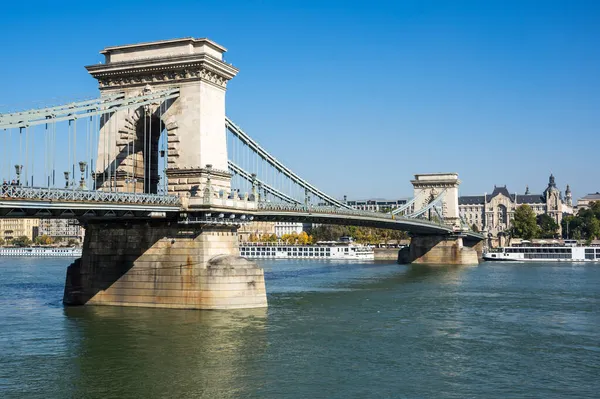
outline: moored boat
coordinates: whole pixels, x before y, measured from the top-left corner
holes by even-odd
[[[553,245],[533,245],[528,242],[524,242],[517,246],[501,247],[492,251],[487,251],[483,253],[483,259],[490,261],[512,261],[535,262],[561,261],[574,262],[596,262],[600,261],[600,246],[578,246],[575,240],[566,240],[562,243]]]
[[[281,243],[242,243],[240,246],[240,255],[243,257],[265,259],[321,259],[344,260],[374,260],[374,251],[372,247],[368,246],[351,243],[333,242],[319,242],[314,245],[293,245]]]
[[[0,247],[0,256],[31,257],[81,257],[82,253],[82,249],[77,247]]]

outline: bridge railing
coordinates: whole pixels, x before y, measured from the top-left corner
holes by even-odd
[[[300,213],[323,214],[330,214],[363,217],[388,221],[412,221],[417,220],[414,218],[393,215],[386,213],[371,212],[358,210],[343,209],[331,206],[311,206],[287,204],[262,202],[258,202],[258,210],[281,212]],[[419,223],[427,224],[433,226],[440,226],[449,227],[443,223],[421,219],[419,219]]]
[[[70,189],[45,188],[41,187],[27,187],[11,185],[3,185],[0,189],[0,200],[4,199],[11,200],[42,201],[86,202],[111,203],[120,203],[135,204],[176,206],[180,206],[180,199],[176,196],[140,193],[112,192]]]

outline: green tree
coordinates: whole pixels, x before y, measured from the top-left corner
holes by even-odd
[[[12,243],[14,246],[21,247],[27,247],[31,245],[32,243],[32,241],[26,236],[21,236],[16,238],[15,237],[12,241]]]
[[[600,222],[596,216],[593,209],[592,208],[579,211],[577,216],[580,220],[582,233],[582,238],[590,240],[600,237]]]
[[[541,214],[536,217],[537,224],[539,228],[539,238],[555,238],[558,234],[558,230],[559,226],[552,217],[546,214]]]
[[[591,240],[598,238],[600,238],[600,202],[596,201],[591,203],[589,209],[581,209],[577,215],[564,217],[562,223],[563,233],[563,237],[567,238]]]
[[[515,211],[512,229],[511,234],[513,237],[517,237],[529,240],[538,236],[539,229],[537,223],[535,214],[532,208],[525,204],[518,207]]]
[[[0,237],[0,246],[1,246],[5,245],[5,241],[4,239]]]
[[[600,220],[600,201],[593,201],[595,202],[591,202],[589,206],[591,211],[593,212],[596,218],[596,219]]]
[[[69,239],[68,241],[68,245],[71,246],[78,246],[79,244],[79,240],[75,239]]]

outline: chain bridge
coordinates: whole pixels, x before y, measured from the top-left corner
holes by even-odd
[[[263,272],[256,264],[238,256],[237,228],[253,221],[295,221],[355,225],[403,230],[412,234],[412,245],[401,256],[402,261],[443,264],[477,263],[477,250],[483,237],[463,224],[458,215],[458,175],[454,173],[417,174],[412,182],[415,196],[403,206],[388,213],[358,211],[306,181],[267,151],[239,126],[225,115],[225,95],[228,81],[239,71],[222,59],[226,49],[208,39],[187,38],[104,48],[105,63],[85,67],[99,85],[100,97],[27,110],[0,114],[3,155],[0,173],[4,181],[0,193],[0,218],[77,218],[86,228],[83,256],[68,268],[64,303],[185,308],[230,308],[267,306]]]

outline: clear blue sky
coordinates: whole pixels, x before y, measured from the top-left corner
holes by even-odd
[[[561,190],[569,182],[576,197],[600,190],[598,163],[600,143],[600,1],[460,1],[456,0],[438,1],[163,1],[58,2],[54,1],[3,2],[0,29],[0,104],[27,107],[41,100],[77,98],[98,95],[96,84],[83,67],[103,60],[98,51],[107,46],[182,37],[207,37],[228,48],[226,59],[241,70],[228,87],[227,114],[283,162],[317,186],[338,197],[346,193],[353,198],[410,196],[412,189],[409,181],[415,173],[446,171],[458,172],[462,181],[461,194],[474,195],[492,191],[494,184],[507,185],[510,191],[522,193],[528,183],[533,192],[542,192],[552,171]]]

